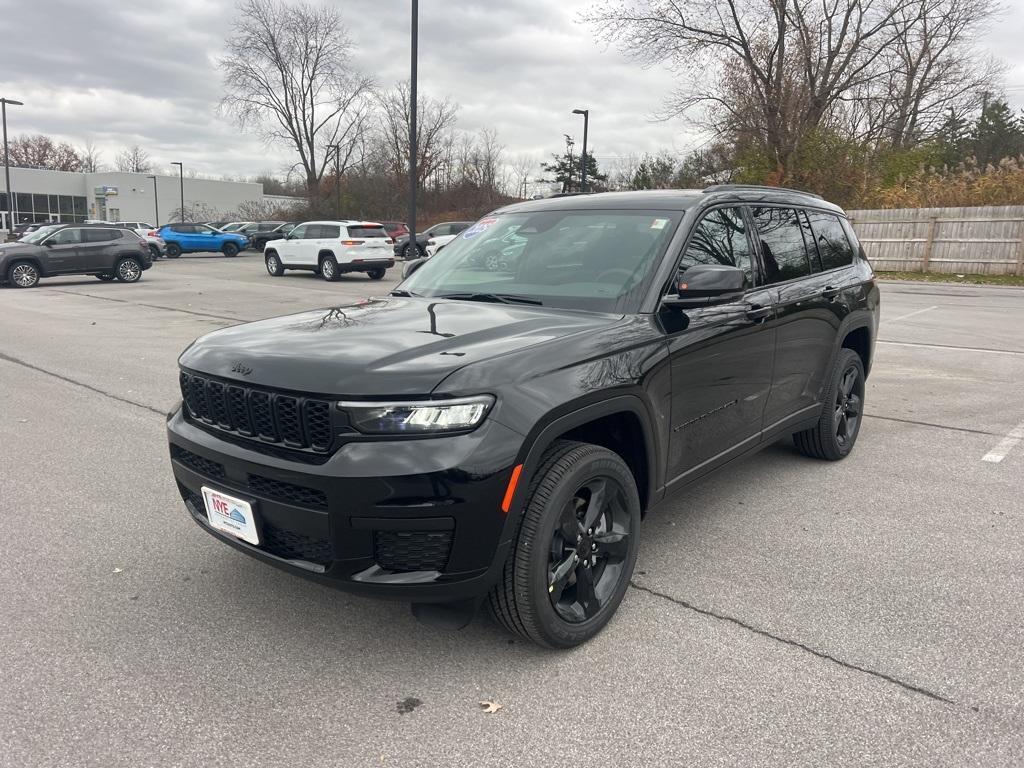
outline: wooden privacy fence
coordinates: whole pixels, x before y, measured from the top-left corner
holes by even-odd
[[[851,222],[874,268],[883,271],[914,271],[963,274],[1024,275],[1024,206],[999,207],[899,209],[847,211]]]

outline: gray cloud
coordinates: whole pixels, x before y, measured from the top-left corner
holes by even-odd
[[[44,132],[80,145],[90,138],[100,147],[108,164],[123,146],[140,143],[160,166],[177,159],[202,174],[250,175],[263,170],[281,171],[293,162],[286,147],[265,147],[255,136],[242,134],[216,111],[221,89],[216,57],[230,54],[231,4],[206,0],[90,0],[47,0],[35,3],[18,0],[16,8],[0,11],[5,66],[0,73],[0,94],[26,101],[8,115],[12,133]],[[493,126],[510,154],[527,153],[539,156],[559,150],[564,132],[581,136],[581,119],[570,112],[575,106],[592,109],[591,144],[603,165],[624,154],[669,148],[682,153],[702,142],[683,121],[654,122],[650,119],[673,84],[673,75],[663,69],[642,69],[615,50],[603,50],[576,20],[579,11],[593,4],[582,0],[506,0],[500,4],[480,0],[426,0],[420,10],[420,88],[432,96],[449,96],[460,103],[459,128],[472,131]],[[356,44],[355,64],[385,88],[408,76],[408,0],[347,0],[338,4]],[[1007,78],[1011,100],[1024,103],[1024,56],[1019,52],[1023,15],[1009,11],[991,35],[990,50],[1012,64]]]

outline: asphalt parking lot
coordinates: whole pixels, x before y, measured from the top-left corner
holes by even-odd
[[[867,395],[867,415],[854,456],[838,464],[815,463],[782,442],[729,471],[708,479],[647,518],[634,584],[616,617],[596,640],[571,652],[546,652],[511,638],[482,616],[459,634],[419,626],[405,605],[364,600],[314,585],[253,561],[208,537],[188,517],[172,481],[164,436],[164,414],[177,400],[176,357],[195,336],[230,324],[387,292],[400,274],[396,267],[379,283],[357,274],[329,284],[305,272],[271,279],[253,254],[235,260],[202,256],[158,263],[134,286],[77,277],[45,281],[36,290],[0,290],[0,512],[0,764],[15,766],[371,766],[766,765],[1009,766],[1024,763],[1024,445],[1024,313],[1024,289],[890,283],[883,286],[883,327]],[[481,700],[501,703],[498,713],[483,713]]]

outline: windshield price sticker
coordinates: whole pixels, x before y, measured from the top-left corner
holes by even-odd
[[[660,230],[664,229],[667,224],[669,220],[665,218],[655,218],[652,223],[650,229],[656,230]]]
[[[482,219],[466,230],[463,234],[463,239],[471,239],[477,235],[485,231],[498,221],[498,217],[487,217]]]

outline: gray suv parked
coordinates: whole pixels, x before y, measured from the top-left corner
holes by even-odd
[[[93,275],[104,281],[117,279],[123,282],[136,282],[143,272],[152,266],[152,259],[147,243],[133,231],[111,225],[57,224],[42,227],[16,242],[0,245],[0,280],[18,288],[33,288],[42,277],[77,274]]]

